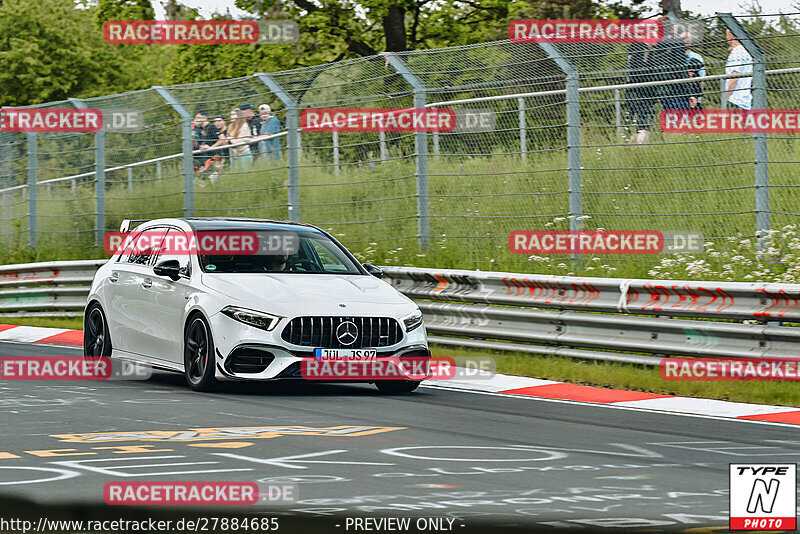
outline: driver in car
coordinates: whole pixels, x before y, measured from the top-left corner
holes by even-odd
[[[283,271],[286,269],[288,257],[285,255],[267,255],[265,258],[265,266],[268,271]]]

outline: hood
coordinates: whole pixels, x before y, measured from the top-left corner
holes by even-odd
[[[372,276],[319,274],[265,274],[229,273],[202,273],[200,283],[220,294],[221,298],[229,300],[228,304],[285,316],[308,315],[373,315],[378,314],[396,316],[412,312],[417,305],[386,283]]]

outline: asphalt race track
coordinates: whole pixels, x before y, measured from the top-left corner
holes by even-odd
[[[180,375],[156,372],[149,381],[0,381],[0,493],[8,509],[15,498],[68,507],[98,506],[119,516],[132,508],[103,504],[103,485],[110,481],[255,481],[261,484],[294,484],[297,500],[281,505],[258,503],[246,513],[280,514],[285,525],[297,520],[317,532],[355,532],[344,520],[355,517],[433,518],[423,531],[486,532],[491,525],[499,532],[544,530],[554,526],[585,530],[682,531],[727,525],[729,463],[797,462],[800,432],[785,425],[650,413],[635,410],[425,387],[412,394],[387,396],[366,385],[325,385],[296,382],[227,385],[221,392],[202,394],[189,391]],[[81,355],[78,349],[1,343],[0,356],[45,355]]]

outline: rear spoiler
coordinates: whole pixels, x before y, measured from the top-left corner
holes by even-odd
[[[139,220],[135,219],[124,219],[120,226],[120,232],[125,233],[130,232],[131,226],[142,223],[147,222],[151,219],[143,219]]]

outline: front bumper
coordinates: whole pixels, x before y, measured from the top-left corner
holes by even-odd
[[[282,340],[281,333],[287,321],[285,318],[273,331],[266,331],[249,326],[219,313],[209,318],[216,348],[216,378],[220,380],[251,380],[260,381],[291,378],[302,378],[300,371],[300,362],[305,358],[314,358],[314,347],[293,345]],[[404,332],[403,339],[398,343],[388,347],[376,347],[378,360],[405,356],[426,357],[430,356],[424,325],[409,332]]]

